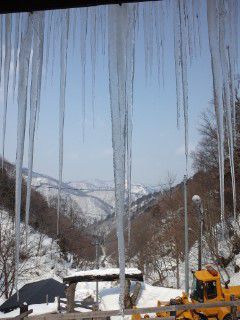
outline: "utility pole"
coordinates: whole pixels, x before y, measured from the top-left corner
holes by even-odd
[[[202,245],[203,227],[203,208],[202,201],[200,197],[201,196],[195,195],[192,198],[192,200],[195,205],[197,210],[197,214],[199,219],[199,225],[198,248],[198,270],[201,270],[202,268]]]
[[[189,292],[189,248],[188,229],[188,221],[187,202],[187,177],[188,176],[184,175],[184,227],[185,233],[184,231],[185,250],[185,290],[188,296]]]

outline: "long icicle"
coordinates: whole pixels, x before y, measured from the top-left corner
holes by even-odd
[[[17,76],[17,72],[18,54],[19,44],[20,26],[20,13],[16,13],[15,16],[15,26],[14,43],[14,50],[13,67],[14,72],[13,77],[13,97],[15,96],[16,80]]]
[[[59,237],[60,227],[60,216],[61,194],[62,177],[63,165],[63,154],[64,122],[65,113],[66,87],[67,65],[68,38],[69,32],[69,10],[66,10],[63,16],[62,23],[61,41],[60,64],[61,68],[60,73],[60,90],[59,113],[59,171],[58,194],[57,217],[57,234]]]
[[[223,84],[223,104],[225,112],[227,132],[228,143],[229,147],[229,156],[231,172],[232,182],[233,208],[234,216],[234,221],[236,217],[236,198],[235,177],[234,154],[233,127],[233,122],[232,111],[235,100],[233,96],[232,88],[234,84],[234,80],[230,78],[231,70],[231,64],[233,68],[231,61],[231,56],[230,52],[231,46],[230,32],[226,32],[231,29],[226,26],[232,22],[228,20],[228,14],[229,8],[226,8],[224,1],[220,0],[219,3],[220,12],[219,13],[220,18],[219,29],[220,27],[219,33],[220,37],[219,41],[221,64],[222,68]],[[229,3],[232,1],[230,0]]]
[[[31,51],[32,31],[32,25],[30,21],[31,17],[29,13],[26,17],[26,21],[24,21],[23,31],[21,40],[19,58],[19,67],[18,90],[18,111],[17,134],[17,141],[16,164],[16,181],[15,204],[15,229],[16,239],[15,262],[15,286],[18,295],[18,277],[19,265],[20,243],[20,227],[21,205],[22,179],[22,170],[24,150],[25,131],[26,123],[27,98],[28,86],[28,78],[30,55]]]
[[[133,126],[132,122],[133,110],[133,90],[135,59],[135,39],[136,21],[138,13],[136,5],[131,12],[132,15],[128,29],[127,40],[128,46],[126,52],[126,60],[127,58],[126,65],[127,74],[126,81],[126,115],[127,116],[126,123],[126,166],[127,188],[127,202],[128,224],[128,254],[130,249],[131,233],[131,207],[132,201],[131,197],[132,177],[132,134]]]
[[[186,171],[186,175],[188,175],[188,121],[188,95],[187,62],[187,23],[186,2],[179,0],[178,1],[179,5],[180,23],[180,40],[181,38],[180,44],[181,60],[180,58],[181,64],[181,68],[182,84],[183,100],[184,122],[185,144],[185,151]]]
[[[208,0],[207,3],[208,34],[209,40],[209,44],[211,56],[211,63],[213,79],[214,100],[214,104],[216,117],[217,126],[218,148],[219,165],[220,189],[221,216],[222,228],[224,234],[225,229],[225,221],[224,198],[224,132],[223,109],[223,104],[222,100],[223,94],[222,86],[221,59],[219,49],[219,14],[218,1],[214,0]]]
[[[87,34],[88,14],[88,8],[83,8],[85,9],[81,10],[80,21],[81,25],[80,26],[80,47],[81,67],[81,75],[82,87],[81,85],[82,91],[82,130],[83,142],[85,139],[85,127],[86,107],[86,57],[86,40]]]
[[[11,14],[6,14],[5,17],[5,49],[4,70],[4,106],[3,115],[2,136],[2,168],[3,170],[4,162],[5,145],[6,125],[7,110],[8,102],[8,98],[9,80],[9,76],[11,57],[11,38],[12,22],[12,18]]]
[[[2,66],[3,50],[3,15],[0,15],[0,84],[1,86],[2,76]]]
[[[26,229],[26,240],[28,237],[28,230],[30,207],[31,191],[32,173],[33,163],[34,143],[36,123],[37,114],[40,107],[41,86],[42,78],[43,56],[44,30],[44,15],[43,11],[38,13],[33,13],[32,22],[33,20],[33,46],[32,67],[31,78],[30,101],[30,109],[29,132],[29,137],[28,160],[28,173],[27,184],[26,207],[25,221]]]
[[[129,48],[134,48],[134,43],[131,43],[132,39],[128,36],[131,31],[130,25],[135,26],[131,22],[135,15],[135,7],[130,5],[125,4],[121,6],[116,5],[108,7],[108,52],[109,74],[109,80],[110,102],[112,122],[112,134],[113,156],[114,175],[115,187],[115,208],[117,223],[118,249],[119,255],[120,279],[120,307],[123,312],[124,305],[125,271],[125,246],[123,220],[125,205],[125,177],[126,169],[125,165],[126,157],[126,121],[129,114],[128,111],[128,100],[129,94],[126,87],[128,80],[132,78],[134,68],[130,68],[130,62],[128,52]]]
[[[92,75],[92,110],[93,128],[95,125],[95,91],[96,73],[96,57],[97,39],[96,35],[97,31],[97,27],[96,23],[97,23],[96,9],[92,7],[91,12],[91,39],[91,55]]]
[[[177,117],[177,126],[179,129],[180,123],[180,118],[181,98],[181,77],[182,69],[180,55],[180,45],[181,47],[180,38],[180,15],[178,3],[177,1],[174,1],[173,6],[174,4],[174,50],[175,70],[176,91]]]

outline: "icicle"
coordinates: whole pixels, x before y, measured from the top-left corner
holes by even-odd
[[[236,222],[236,194],[235,179],[234,156],[235,108],[235,83],[234,74],[236,73],[237,57],[237,48],[234,39],[236,23],[235,11],[237,10],[236,0],[223,1],[225,0],[215,1],[208,0],[207,5],[208,23],[209,43],[211,55],[213,79],[214,97],[214,101],[217,124],[218,139],[219,161],[220,188],[221,210],[221,217],[223,233],[225,230],[224,197],[224,117],[225,115],[226,123],[227,135],[229,150],[229,157],[231,172],[232,182],[233,204],[234,218]]]
[[[14,52],[13,69],[13,97],[15,96],[16,80],[17,75],[16,73],[17,69],[18,55],[19,44],[20,26],[20,13],[16,13],[15,16],[15,26],[14,43]]]
[[[137,14],[138,14],[136,5],[132,10],[130,18],[130,23],[128,29],[127,41],[126,66],[127,73],[126,82],[126,96],[127,108],[126,113],[127,117],[126,122],[126,163],[127,185],[127,201],[128,223],[128,249],[130,248],[131,232],[131,205],[132,201],[131,196],[132,174],[132,133],[133,127],[132,123],[133,109],[133,92],[134,72],[135,50],[135,34]]]
[[[180,0],[174,1],[174,48],[175,68],[176,86],[177,108],[177,126],[179,127],[180,112],[181,94],[181,88],[182,90],[182,100],[184,115],[185,146],[186,170],[186,176],[188,169],[188,89],[187,72],[188,54],[187,56],[188,37],[187,26],[188,28],[186,3]]]
[[[162,86],[164,86],[164,50],[165,38],[164,29],[165,15],[165,11],[163,3],[162,2],[160,3],[153,3],[154,21],[155,28],[156,44],[157,57],[158,69],[158,78],[159,86],[161,81],[160,79],[162,78]]]
[[[105,6],[99,6],[100,25],[100,29],[99,27],[100,32],[100,36],[102,41],[101,40],[102,48],[102,52],[103,56],[105,56],[106,46],[106,19],[107,21],[106,14],[106,10]]]
[[[193,31],[193,41],[194,51],[196,54],[197,50],[197,32],[196,15],[196,0],[192,0],[192,5],[191,3],[192,9],[192,15]]]
[[[97,33],[96,26],[96,9],[94,8],[92,9],[91,10],[91,40],[90,38],[91,44],[91,56],[92,74],[92,107],[93,125],[94,128],[94,122],[95,122],[94,118],[95,112],[95,87],[96,69],[96,50],[97,46],[96,41],[96,31]]]
[[[190,63],[192,63],[193,57],[194,46],[193,44],[194,28],[192,12],[192,2],[190,1],[186,2],[188,3],[184,3],[185,11],[185,17],[187,26],[186,31],[187,31],[188,43],[188,49],[190,61]]]
[[[149,67],[149,73],[150,77],[152,77],[153,61],[153,52],[154,44],[153,31],[154,33],[153,26],[153,21],[154,23],[153,14],[153,4],[154,3],[150,2],[148,4],[148,10],[149,8],[148,15],[148,24],[147,28],[148,32],[148,49]]]
[[[180,15],[178,3],[177,1],[174,1],[174,50],[175,70],[176,91],[177,107],[177,126],[179,129],[180,121],[180,116],[181,96],[181,75],[182,71],[181,69],[180,48],[181,45],[180,40]]]
[[[50,73],[48,72],[49,66],[49,60],[50,46],[50,42],[52,33],[53,23],[53,11],[48,14],[48,29],[46,31],[46,48],[45,65],[45,86],[47,82],[47,75]]]
[[[81,10],[80,23],[80,47],[81,67],[81,71],[82,91],[82,126],[83,142],[85,138],[85,117],[86,112],[85,107],[86,101],[85,95],[86,97],[86,40],[87,34],[88,14],[88,8],[84,8]]]
[[[159,7],[160,5],[160,11],[159,9],[160,15],[160,33],[161,49],[162,55],[161,53],[162,67],[162,79],[163,85],[164,87],[165,78],[164,76],[165,72],[164,68],[165,62],[165,56],[164,52],[165,48],[165,30],[164,26],[165,22],[165,4],[164,2],[160,2]],[[155,30],[156,33],[159,33],[157,32],[159,31]]]
[[[72,11],[73,21],[72,25],[73,31],[72,33],[73,37],[73,54],[75,53],[76,41],[76,35],[77,25],[78,9],[76,8],[75,7]]]
[[[3,168],[4,160],[5,144],[6,124],[7,111],[8,99],[9,79],[9,74],[11,58],[11,36],[12,22],[12,18],[11,14],[6,14],[5,17],[5,49],[4,70],[4,105],[3,116],[2,137],[2,170]]]
[[[232,107],[231,102],[232,100],[231,95],[232,93],[230,87],[230,83],[228,67],[227,50],[226,36],[226,32],[225,27],[227,23],[226,18],[226,9],[223,1],[219,1],[219,10],[220,8],[219,17],[220,17],[219,30],[220,40],[219,38],[220,55],[222,68],[223,84],[223,100],[226,118],[227,129],[227,133],[229,148],[229,155],[231,172],[232,180],[233,198],[234,208],[234,218],[236,218],[236,205],[235,198],[236,200],[235,183],[234,155],[233,133],[232,120]]]
[[[54,66],[56,50],[57,45],[59,37],[59,26],[61,23],[61,15],[60,13],[55,11],[53,14],[53,33],[52,42],[53,46],[52,53],[52,80],[53,82]]]
[[[196,14],[197,20],[197,27],[198,41],[199,49],[201,55],[202,48],[201,33],[201,23],[202,7],[202,2],[201,0],[197,0],[198,7],[197,10],[197,16]]]
[[[149,13],[148,8],[149,10],[149,4],[144,4],[143,9],[143,19],[144,37],[144,44],[145,62],[145,73],[146,83],[149,79],[150,67],[150,45],[151,47],[150,39],[149,35],[151,34],[152,36],[152,32],[148,30],[151,28],[151,24],[149,24],[150,19],[149,17]]]
[[[15,266],[15,283],[17,293],[18,291],[18,277],[19,261],[20,229],[21,201],[22,181],[22,170],[24,150],[25,129],[26,125],[27,96],[28,88],[28,76],[30,56],[31,51],[32,31],[32,26],[30,21],[31,17],[30,14],[28,14],[23,24],[23,30],[20,47],[19,60],[19,66],[18,89],[18,111],[17,134],[17,141],[16,164],[16,182],[15,205],[15,231],[16,235]]]
[[[32,67],[31,78],[30,101],[30,109],[29,132],[29,137],[28,160],[28,173],[27,184],[26,207],[25,223],[26,225],[26,239],[28,236],[29,212],[30,212],[31,187],[33,162],[34,144],[36,121],[37,116],[40,105],[41,86],[42,78],[43,56],[44,29],[44,15],[43,11],[38,13],[33,13],[32,17],[33,25],[33,46]]]
[[[132,94],[132,87],[127,85],[133,82],[134,61],[134,33],[135,23],[133,23],[135,16],[135,6],[125,4],[121,6],[115,5],[108,7],[108,50],[109,72],[109,80],[110,100],[112,123],[113,162],[114,168],[115,192],[115,208],[117,220],[117,228],[120,272],[120,306],[122,311],[124,307],[125,267],[125,249],[123,225],[123,220],[125,193],[125,171],[126,149],[127,136],[126,127],[130,123],[126,120],[131,115],[130,106]],[[130,148],[130,140],[129,145]]]
[[[2,74],[2,61],[3,51],[2,53],[3,45],[3,15],[0,15],[0,84],[1,86]]]
[[[181,64],[182,74],[181,72],[182,80],[183,104],[184,117],[184,121],[185,143],[185,147],[186,167],[186,175],[188,175],[188,121],[188,91],[187,70],[187,51],[186,53],[187,45],[187,28],[186,23],[187,25],[186,8],[186,2],[179,0],[178,0],[179,4],[180,20],[180,24],[181,54]]]
[[[218,146],[219,167],[220,189],[221,210],[221,214],[222,228],[224,233],[225,225],[224,202],[224,131],[223,110],[223,106],[222,99],[223,95],[222,84],[223,83],[221,71],[221,59],[219,49],[219,15],[218,6],[216,0],[208,0],[207,3],[208,32],[210,52],[211,54],[211,62],[213,78],[214,102],[217,126]]]
[[[59,229],[60,207],[62,178],[63,162],[63,136],[64,128],[65,106],[66,85],[67,67],[67,55],[68,47],[69,25],[69,10],[67,10],[63,16],[62,23],[61,41],[60,64],[61,68],[60,73],[60,90],[59,113],[59,172],[58,195],[57,218],[57,235],[59,235]]]

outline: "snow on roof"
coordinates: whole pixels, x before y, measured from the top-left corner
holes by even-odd
[[[118,268],[110,268],[108,269],[96,269],[84,271],[80,271],[73,273],[70,275],[64,278],[64,282],[73,281],[74,279],[78,281],[93,281],[97,279],[97,280],[104,281],[113,281],[119,279],[120,269]],[[125,276],[128,278],[138,279],[141,281],[142,277],[142,273],[139,269],[135,268],[126,268],[125,271]]]
[[[119,277],[120,269],[118,268],[110,268],[106,269],[95,269],[84,271],[79,271],[74,273],[69,276],[65,277],[65,279],[70,277],[77,276],[103,276],[114,275],[118,275]],[[126,268],[125,270],[125,274],[130,275],[139,275],[143,273],[139,270],[140,269],[135,268]]]

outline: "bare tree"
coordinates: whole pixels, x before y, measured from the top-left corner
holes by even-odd
[[[217,133],[215,120],[212,112],[209,109],[201,115],[201,122],[199,130],[200,136],[201,134],[201,139],[196,149],[192,154],[193,162],[193,166],[196,171],[202,170],[207,171],[218,167],[218,150]]]

